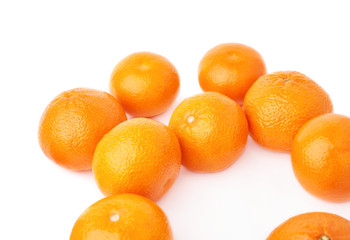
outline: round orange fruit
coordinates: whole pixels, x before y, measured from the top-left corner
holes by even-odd
[[[248,125],[244,113],[239,105],[229,98],[219,93],[213,92],[206,92],[186,99],[176,108],[172,115],[168,126],[175,132],[179,140],[182,151],[182,162],[184,166],[193,171],[200,172],[216,172],[224,169],[230,166],[242,153],[247,141],[248,133]]]
[[[130,55],[125,58],[116,65],[112,73],[110,83],[110,91],[119,101],[127,113],[135,117],[149,117],[157,115],[167,110],[169,106],[173,103],[178,93],[180,82],[178,73],[176,69],[167,59],[160,55],[148,52],[139,52]]]
[[[251,47],[237,43],[228,43],[224,44],[221,44],[213,48],[206,53],[199,64],[198,77],[201,88],[205,91],[215,91],[224,94],[237,102],[237,103],[242,104],[245,94],[251,86],[258,78],[266,73],[266,67],[263,59],[259,53]]]
[[[119,125],[104,136],[97,146],[93,160],[93,172],[98,185],[101,191],[106,195],[111,195],[121,193],[133,193],[141,195],[156,201],[172,186],[179,172],[181,164],[181,151],[179,143],[175,134],[166,126],[154,120],[143,118],[134,118]]]
[[[276,228],[268,237],[266,240],[346,240],[350,238],[350,221],[337,215],[329,213],[319,212],[312,212],[298,215],[289,219]]]
[[[91,169],[93,155],[97,144],[105,134],[117,125],[127,119],[126,114],[116,99],[106,92],[91,89],[81,88],[76,88],[62,93],[52,100],[45,110],[41,118],[39,126],[39,141],[41,148],[46,156],[65,168],[78,171]]]
[[[323,114],[332,112],[333,108],[332,103],[327,93],[315,82],[303,74],[293,71],[282,71],[264,75],[257,80],[248,91],[244,99],[243,108],[246,114],[250,129],[250,133],[253,139],[259,144],[269,149],[277,151],[287,152],[291,150],[293,140],[297,132],[304,123],[313,118]]]
[[[337,114],[326,114],[313,119],[306,123],[298,132],[294,140],[291,153],[294,172],[301,185],[309,192],[315,196],[327,201],[338,202],[350,201],[350,118]]]
[[[168,219],[160,207],[150,200],[141,196],[134,194],[120,194],[105,198],[97,202],[84,211],[77,220],[71,232],[70,240],[110,240],[114,239],[123,240],[172,240],[173,238],[171,228]]]

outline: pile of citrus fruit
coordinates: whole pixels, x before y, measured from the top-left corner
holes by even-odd
[[[216,46],[205,54],[199,65],[198,76],[199,83],[204,92],[186,99],[174,110],[168,126],[148,118],[163,113],[174,101],[179,91],[180,82],[177,70],[167,59],[154,53],[142,52],[129,55],[116,65],[110,79],[110,93],[91,89],[79,88],[61,93],[48,105],[41,118],[39,129],[39,143],[45,155],[63,167],[77,171],[92,169],[98,187],[107,197],[90,206],[77,220],[71,232],[70,240],[168,240],[173,239],[172,230],[165,214],[154,202],[161,198],[169,189],[177,178],[181,164],[195,172],[217,172],[229,167],[239,158],[245,147],[249,133],[258,144],[271,150],[291,153],[291,159],[296,178],[306,191],[323,200],[334,202],[350,201],[350,118],[334,113],[331,100],[327,93],[313,80],[301,73],[293,71],[284,71],[267,74],[264,60],[256,50],[243,44],[229,43]],[[350,221],[330,213],[314,212],[299,215],[288,220],[278,227],[268,236],[267,240],[350,240]],[[127,120],[127,113],[134,118]]]

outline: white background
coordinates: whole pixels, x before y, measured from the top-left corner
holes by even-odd
[[[74,222],[85,208],[103,197],[99,191],[90,172],[71,172],[58,166],[44,156],[39,147],[37,137],[39,119],[46,105],[60,92],[77,87],[87,87],[108,91],[109,76],[114,65],[125,56],[136,51],[151,51],[167,57],[178,69],[181,79],[181,91],[174,105],[164,114],[155,118],[167,124],[174,108],[184,98],[201,92],[197,79],[197,66],[204,53],[215,45],[225,42],[238,42],[247,44],[258,50],[264,58],[269,72],[281,70],[297,70],[317,81],[331,96],[336,112],[350,116],[349,102],[350,16],[347,1],[182,1],[35,1],[0,1],[0,55],[1,107],[0,130],[1,148],[0,182],[1,186],[0,211],[0,239],[68,239]],[[294,215],[311,211],[325,211],[335,213],[350,219],[350,202],[341,204],[328,203],[312,197],[300,187],[293,174],[289,155],[265,150],[249,139],[244,153],[234,165],[225,171],[213,174],[196,174],[182,168],[178,179],[172,188],[158,203],[166,213],[171,223],[175,239],[179,240],[196,239],[206,240],[217,239],[264,239],[281,222]]]

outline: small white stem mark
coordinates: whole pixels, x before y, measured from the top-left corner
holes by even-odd
[[[114,214],[110,216],[110,220],[113,222],[114,222],[118,221],[120,217],[119,216],[118,214]]]
[[[192,123],[194,120],[194,116],[189,116],[187,119],[188,123]]]
[[[331,238],[325,235],[323,235],[317,240],[331,240]]]

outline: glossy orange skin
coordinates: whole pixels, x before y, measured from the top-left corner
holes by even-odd
[[[289,219],[276,228],[267,238],[266,240],[346,240],[350,239],[350,222],[346,219],[334,214],[321,212],[312,212],[298,215]]]
[[[168,126],[175,132],[179,140],[182,151],[182,162],[184,166],[193,171],[200,172],[215,172],[220,171],[230,166],[242,153],[246,144],[248,135],[248,125],[244,113],[239,105],[229,98],[221,94],[214,92],[206,92],[186,99],[176,108],[172,115]]]
[[[116,99],[108,93],[92,89],[80,88],[76,88],[62,93],[49,103],[44,112],[41,118],[39,126],[39,140],[40,146],[45,155],[63,167],[72,170],[80,171],[91,169],[93,155],[97,144],[105,134],[117,125],[127,119],[126,114]]]
[[[324,200],[334,202],[339,202],[350,201],[350,118],[337,114],[326,114],[313,119],[306,123],[299,131],[294,140],[291,153],[294,172],[301,185],[309,192],[315,196]]]
[[[333,112],[333,106],[331,100],[326,92],[316,83],[305,75],[295,71],[282,71],[264,75],[257,80],[248,91],[244,99],[243,108],[247,117],[250,129],[250,133],[252,137],[256,142],[264,147],[275,151],[288,152],[291,150],[292,143],[295,136],[302,125],[309,120],[320,115]]]
[[[115,67],[112,73],[110,81],[110,93],[117,98],[127,113],[135,117],[149,117],[157,115],[167,110],[174,101],[178,93],[180,84],[179,76],[176,69],[167,59],[160,55],[148,52],[138,52],[128,56],[119,62]]]
[[[105,198],[97,202],[84,211],[75,224],[71,233],[70,240],[110,240],[114,239],[123,240],[172,240],[173,236],[169,222],[165,214],[155,203],[148,199],[134,194],[120,194]]]
[[[133,193],[141,195],[155,201],[161,198],[173,184],[179,172],[181,164],[181,151],[179,143],[175,134],[166,126],[154,120],[143,118],[134,118],[119,125],[104,136],[96,148],[93,163],[93,172],[97,183],[101,191],[106,195],[110,195],[122,193]]]
[[[237,103],[242,104],[245,94],[251,86],[258,78],[266,73],[266,67],[263,59],[259,53],[251,47],[237,43],[224,43],[226,44],[221,44],[213,48],[206,53],[199,64],[198,73],[198,77],[201,88],[205,91],[215,91],[224,94],[237,102]]]

